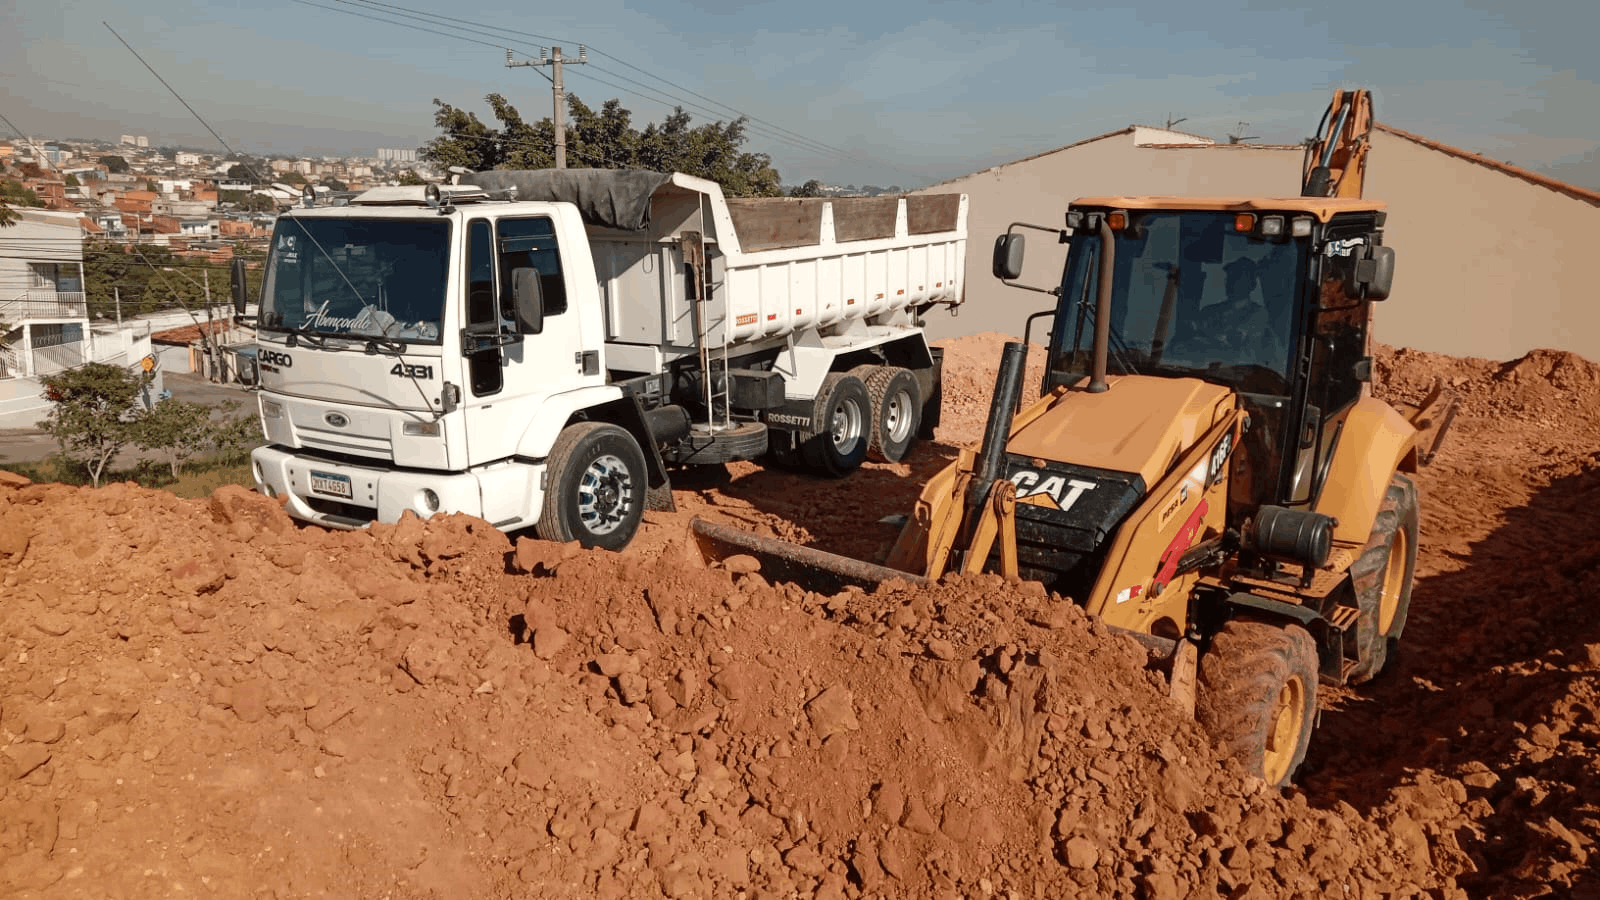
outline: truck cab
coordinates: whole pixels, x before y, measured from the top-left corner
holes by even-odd
[[[397,518],[406,508],[424,517],[442,508],[479,515],[503,527],[516,525],[541,490],[531,469],[496,463],[546,455],[564,421],[537,427],[545,417],[526,412],[617,400],[621,390],[605,385],[602,331],[593,278],[568,278],[566,273],[593,271],[582,223],[572,205],[534,202],[489,204],[481,191],[403,187],[368,191],[354,206],[298,209],[279,218],[264,276],[259,320],[262,418],[269,445],[253,454],[258,481],[273,494],[285,497],[296,518],[344,527]]]

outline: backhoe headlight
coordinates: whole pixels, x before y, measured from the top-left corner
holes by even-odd
[[[261,400],[261,411],[264,418],[273,419],[283,418],[284,410],[283,405],[275,401],[267,400]]]
[[[403,426],[403,435],[410,436],[435,437],[440,436],[440,427],[437,421],[429,422],[406,422]]]
[[[1272,237],[1281,236],[1284,232],[1285,219],[1281,216],[1264,216],[1261,221],[1260,229],[1263,236]]]
[[[419,501],[421,506],[429,513],[437,512],[440,507],[440,499],[438,494],[434,490],[425,488],[419,492]]]

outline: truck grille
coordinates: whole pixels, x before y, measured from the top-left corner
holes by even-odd
[[[386,437],[370,437],[338,431],[301,427],[297,430],[297,436],[302,447],[333,453],[350,455],[370,460],[394,461],[391,441]]]

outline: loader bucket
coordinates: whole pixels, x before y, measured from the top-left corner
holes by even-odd
[[[887,580],[900,579],[912,584],[927,584],[928,580],[918,575],[775,539],[761,537],[739,529],[705,521],[697,517],[690,522],[691,535],[707,563],[722,561],[736,555],[748,555],[760,561],[760,574],[770,582],[788,582],[823,595],[834,595],[853,585],[870,591]]]

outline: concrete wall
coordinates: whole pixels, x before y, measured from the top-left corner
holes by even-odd
[[[1596,304],[1596,282],[1586,261],[1600,235],[1600,207],[1525,180],[1382,131],[1375,131],[1365,195],[1389,205],[1385,242],[1396,249],[1396,275],[1391,299],[1378,305],[1375,315],[1375,337],[1387,343],[1444,353],[1503,360],[1516,358],[1535,348],[1562,349],[1600,361],[1600,308]]]
[[[1384,343],[1437,352],[1506,360],[1540,347],[1566,350],[1600,361],[1600,311],[1593,280],[1580,262],[1600,233],[1600,205],[1532,182],[1509,171],[1467,159],[1387,131],[1375,129],[1364,195],[1388,204],[1386,242],[1397,250],[1397,269],[1392,298],[1376,307],[1374,336]],[[1050,307],[1053,297],[1003,286],[989,273],[993,239],[1017,220],[1059,228],[1067,202],[1082,196],[1187,194],[1198,195],[1296,196],[1303,154],[1299,147],[1139,145],[1135,139],[1146,131],[1120,132],[931,187],[921,192],[959,191],[970,194],[966,302],[957,319],[939,310],[930,316],[929,333],[937,339],[994,330],[1020,336],[1026,315]],[[1048,234],[1029,231],[1025,283],[1048,288],[1058,282],[1065,250]]]
[[[992,243],[1011,223],[1020,221],[1060,229],[1068,202],[1083,196],[1159,194],[1298,194],[1302,155],[1300,149],[1251,145],[1137,146],[1132,132],[1125,131],[923,189],[917,193],[963,192],[969,195],[966,301],[955,319],[940,309],[929,316],[929,333],[933,338],[961,336],[986,331],[1001,331],[1020,337],[1026,316],[1052,306],[1053,297],[1002,285],[991,273]],[[1066,248],[1048,234],[1028,230],[1024,283],[1051,288],[1059,283]],[[1044,322],[1035,325],[1035,340],[1042,340]]]

